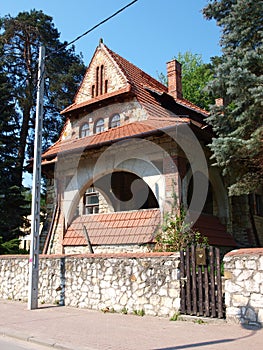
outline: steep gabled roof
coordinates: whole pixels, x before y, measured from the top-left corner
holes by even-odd
[[[60,152],[73,151],[79,149],[83,149],[99,146],[109,142],[115,142],[119,140],[131,137],[140,137],[150,132],[157,132],[163,128],[175,126],[182,123],[193,123],[200,129],[207,124],[202,120],[209,114],[185,99],[174,99],[168,92],[168,88],[133,64],[111,50],[104,44],[100,42],[99,46],[95,52],[84,78],[81,86],[76,95],[74,103],[63,110],[61,113],[66,114],[90,106],[93,108],[100,108],[100,103],[109,101],[113,98],[125,96],[129,95],[136,98],[141,105],[147,112],[147,121],[132,122],[113,129],[107,130],[101,133],[79,139],[61,140],[61,138],[47,150],[43,154],[43,159],[50,159]],[[90,96],[84,99],[78,101],[77,96],[84,88],[88,81],[87,76],[93,60],[97,52],[102,52],[114,68],[116,73],[120,73],[122,84],[120,88],[93,98]],[[175,113],[180,110],[183,114],[177,113]]]
[[[94,97],[93,99],[88,99],[80,103],[75,102],[71,105],[64,109],[61,113],[64,114],[72,111],[92,104],[102,100],[110,98],[111,96],[115,96],[124,92],[132,91],[138,100],[148,112],[149,116],[168,117],[173,113],[153,95],[158,95],[160,96],[168,94],[168,88],[160,82],[155,79],[130,62],[113,51],[101,42],[99,48],[108,56],[126,79],[127,85],[118,91],[111,93],[106,93],[103,95]],[[184,107],[200,114],[204,117],[208,116],[208,112],[198,107],[189,101],[182,99],[175,99],[170,96],[173,99],[174,103]]]

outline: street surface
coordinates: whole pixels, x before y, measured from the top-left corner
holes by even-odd
[[[0,336],[0,349],[3,350],[45,350],[49,349],[45,346],[41,346],[37,344],[32,343],[18,340],[13,338],[2,336]]]
[[[64,350],[192,350],[263,350],[263,328],[253,328],[235,324],[229,324],[221,320],[210,320],[206,322],[188,321],[171,321],[166,318],[144,316],[126,315],[115,313],[105,313],[98,311],[48,305],[40,305],[38,309],[29,311],[25,303],[0,300],[0,334],[26,341],[30,339],[29,343],[17,343],[16,340],[6,341],[7,338],[1,338],[0,350],[22,350],[26,349],[45,350],[38,345],[45,345],[50,348]],[[5,348],[2,346],[10,346]]]

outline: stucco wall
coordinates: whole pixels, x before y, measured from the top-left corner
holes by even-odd
[[[147,254],[106,255],[56,256],[50,257],[44,256],[40,257],[39,289],[39,303],[51,303],[100,310],[104,309],[130,313],[143,310],[147,315],[172,316],[180,307],[180,283],[178,276],[179,255],[168,253],[151,253]],[[28,294],[28,257],[14,256],[15,257],[0,256],[0,298],[26,301]]]
[[[231,322],[247,324],[263,325],[263,248],[256,248],[254,249],[242,249],[230,252],[224,258],[225,293],[226,313],[227,321]]]

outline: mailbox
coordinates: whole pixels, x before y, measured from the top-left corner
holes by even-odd
[[[196,264],[199,265],[206,265],[206,252],[205,248],[196,248]]]

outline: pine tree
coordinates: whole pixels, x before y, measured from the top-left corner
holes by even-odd
[[[12,93],[12,87],[0,64],[0,234],[1,242],[5,243],[11,240],[16,239],[22,234],[20,229],[25,221],[25,217],[29,214],[27,203],[23,195],[23,189],[19,185],[19,176],[17,172],[16,165],[18,138],[18,122],[14,104],[14,99]],[[15,242],[18,246],[18,241]]]
[[[215,77],[209,87],[215,96],[223,98],[223,106],[213,106],[209,120],[216,134],[211,146],[217,166],[221,166],[228,182],[230,194],[234,195],[247,194],[262,185],[263,171],[263,117],[262,112],[263,90],[263,64],[263,1],[245,0],[212,0],[203,11],[206,19],[215,19],[222,30],[221,44],[223,53],[215,73]]]
[[[32,10],[32,11],[19,13],[16,17],[6,16],[0,19],[0,44],[3,48],[4,68],[14,89],[15,101],[19,118],[19,140],[16,165],[19,177],[18,185],[21,187],[22,183],[23,167],[27,155],[32,156],[34,129],[36,92],[37,82],[38,54],[40,45],[44,45],[46,49],[46,63],[44,111],[44,126],[43,130],[44,142],[44,147],[51,143],[57,138],[63,123],[59,111],[71,102],[76,90],[76,86],[81,80],[85,70],[81,57],[74,54],[74,47],[67,49],[66,42],[62,43],[59,39],[60,35],[57,29],[55,28],[51,17],[46,15],[41,11]]]

